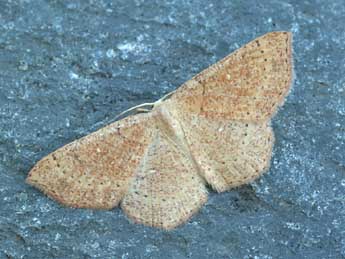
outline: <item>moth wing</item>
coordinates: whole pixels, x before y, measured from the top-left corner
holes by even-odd
[[[128,189],[129,184],[147,146],[151,140],[152,131],[154,131],[152,115],[150,113],[131,116],[111,124],[95,132],[62,147],[48,155],[38,162],[32,169],[27,178],[27,182],[41,190],[49,196],[63,204],[68,206],[80,208],[89,208],[108,209],[116,207]]]
[[[189,158],[174,141],[163,135],[162,132],[157,132],[156,136],[150,145],[141,163],[136,172],[136,176],[122,202],[121,206],[125,213],[135,222],[154,227],[166,229],[171,229],[187,221],[207,200],[207,190],[202,179],[198,174],[195,166]]]
[[[164,108],[180,123],[187,146],[198,167],[199,174],[216,190],[220,192],[247,183],[261,175],[269,167],[274,139],[273,132],[269,124],[272,116],[283,101],[289,90],[292,79],[291,34],[287,32],[273,32],[262,36],[254,40],[205,70],[181,86],[164,104]]]
[[[217,118],[233,120],[252,121],[266,121],[270,119],[280,105],[282,105],[291,85],[293,73],[291,56],[292,52],[291,39],[291,33],[287,32],[270,32],[250,42],[215,64],[206,69],[181,86],[172,97],[185,112],[196,114],[211,118]]]
[[[218,120],[195,116],[192,120],[195,125],[190,125],[190,118],[187,120],[179,119],[183,125],[185,137],[191,154],[198,166],[200,174],[216,191],[221,192],[253,181],[269,168],[274,140],[274,135],[272,129],[267,123],[259,124],[249,122]]]

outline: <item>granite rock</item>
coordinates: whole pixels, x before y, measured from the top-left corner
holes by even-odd
[[[345,6],[343,0],[324,1],[320,0],[215,1],[151,0],[89,0],[69,1],[47,0],[1,0],[0,8],[0,258],[243,258],[247,259],[294,258],[345,258],[345,31]],[[295,76],[294,86],[284,105],[272,122],[276,138],[271,168],[268,173],[253,183],[222,194],[211,193],[208,203],[185,225],[173,231],[167,232],[130,223],[120,209],[101,211],[64,208],[24,182],[28,171],[40,158],[66,143],[85,135],[111,122],[119,112],[136,104],[153,101],[174,89],[195,74],[257,36],[276,30],[287,30],[293,33]]]

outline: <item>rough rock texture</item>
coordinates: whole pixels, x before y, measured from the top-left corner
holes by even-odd
[[[0,258],[252,258],[345,258],[345,32],[345,8],[343,0],[325,1],[317,0],[217,1],[181,0],[163,1],[139,0],[135,1],[81,0],[77,1],[37,0],[1,0],[0,6]],[[91,132],[112,121],[119,112],[133,105],[155,100],[178,86],[193,75],[255,37],[273,30],[288,30],[294,33],[295,84],[285,104],[273,121],[276,140],[271,168],[267,174],[252,184],[221,194],[211,194],[207,205],[183,227],[167,232],[130,223],[119,209],[103,211],[64,208],[24,182],[28,171],[41,157],[76,138]]]

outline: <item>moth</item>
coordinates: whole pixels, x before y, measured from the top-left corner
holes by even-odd
[[[167,98],[161,99],[152,104],[152,109],[146,113],[138,113],[128,116],[58,149],[40,160],[29,173],[26,181],[63,205],[77,208],[110,209],[120,206],[132,221],[153,227],[171,229],[185,222],[200,209],[207,200],[209,189],[222,192],[253,181],[269,168],[274,140],[274,134],[270,124],[271,119],[282,104],[289,91],[292,80],[292,35],[288,32],[270,32],[250,42],[200,73],[182,85]]]

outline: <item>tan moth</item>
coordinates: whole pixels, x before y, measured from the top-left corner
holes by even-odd
[[[269,168],[274,138],[270,120],[277,110],[283,103],[292,82],[292,59],[291,34],[287,32],[271,32],[252,41],[192,78],[181,86],[168,97],[154,102],[152,111],[128,116],[84,137],[62,147],[40,160],[29,173],[27,182],[41,190],[50,197],[65,205],[77,208],[111,209],[119,205],[133,222],[166,229],[171,229],[187,221],[207,200],[208,192],[206,184],[219,193],[247,183],[257,178]]]

